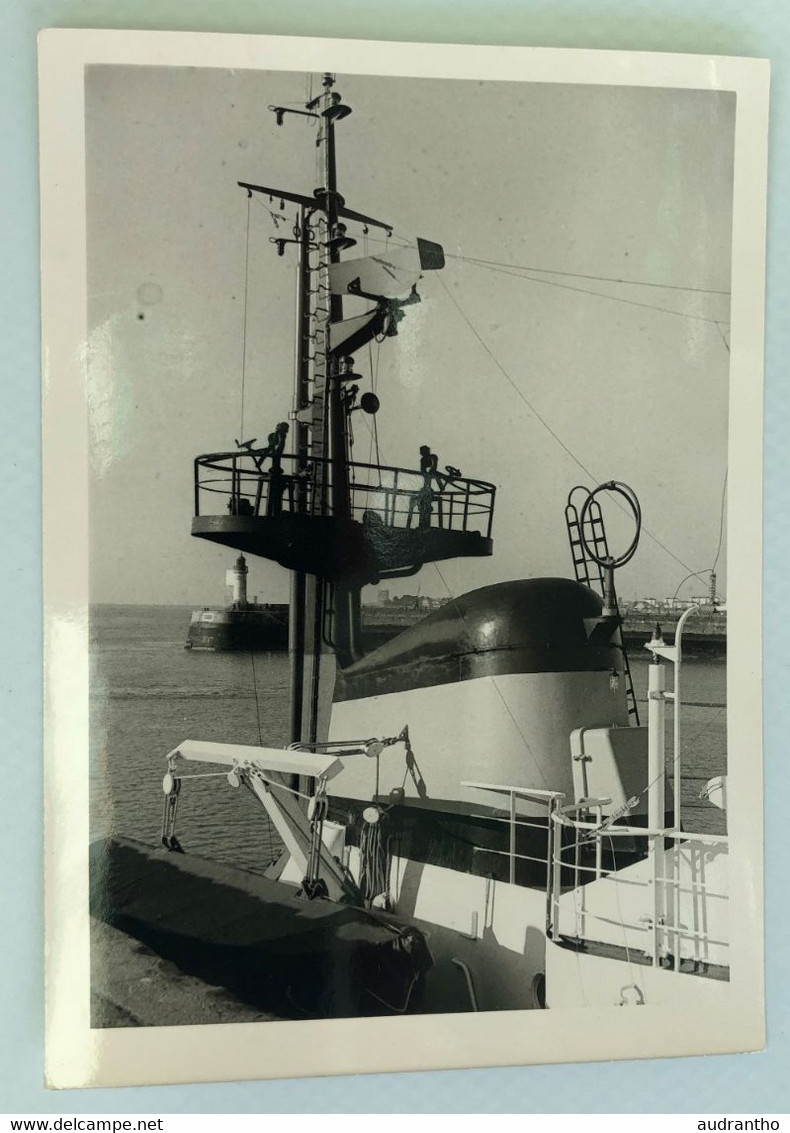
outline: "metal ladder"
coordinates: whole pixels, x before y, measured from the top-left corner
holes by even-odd
[[[603,596],[604,590],[604,576],[602,567],[587,555],[585,548],[585,541],[601,559],[609,556],[608,544],[601,507],[597,499],[593,500],[587,510],[583,533],[580,522],[580,511],[574,500],[576,493],[583,493],[585,498],[590,492],[585,486],[577,485],[570,491],[565,509],[565,517],[573,566],[576,580]],[[615,599],[618,622],[614,644],[620,650],[623,660],[628,715],[639,725],[639,715],[628,655],[623,639],[619,608]]]

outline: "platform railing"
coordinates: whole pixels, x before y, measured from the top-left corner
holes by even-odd
[[[474,846],[474,850],[507,858],[509,884],[516,884],[517,862],[531,862],[547,867],[547,898],[549,889],[549,865],[553,858],[553,839],[556,833],[548,819],[554,807],[561,805],[565,798],[564,793],[509,785],[462,781],[461,787],[492,793],[507,800],[506,814],[494,814],[490,817],[508,828],[508,846],[507,850],[490,847]],[[517,851],[517,834],[520,827],[540,830],[546,836],[546,854],[540,857]],[[517,805],[519,800],[546,807],[546,817],[541,821],[535,821],[530,817],[518,814]]]
[[[364,523],[402,529],[438,529],[452,531],[474,531],[490,539],[496,487],[488,482],[436,473],[429,484],[420,470],[353,462],[348,465],[350,514],[352,518]],[[200,455],[194,462],[194,512],[196,516],[226,514],[271,517],[290,512],[322,514],[322,499],[328,498],[327,483],[331,475],[331,462],[323,459],[306,463],[296,455],[282,454],[276,467],[272,467],[265,450]]]
[[[607,935],[612,936],[611,927],[622,933],[626,953],[635,951],[642,945],[653,966],[680,971],[683,960],[692,960],[697,964],[714,962],[712,950],[719,956],[729,950],[729,940],[711,928],[712,903],[727,903],[727,891],[713,889],[706,879],[706,852],[719,847],[726,851],[727,836],[606,823],[601,817],[600,800],[585,800],[570,806],[553,805],[549,824],[554,828],[548,902],[549,938],[555,941],[572,940],[580,944],[597,944]],[[646,846],[639,872],[617,869],[617,839],[631,839]],[[585,883],[602,881],[623,889],[613,890],[612,916],[588,899]],[[609,843],[609,852],[615,863],[612,869],[602,868],[604,839]],[[679,851],[696,857],[684,871]],[[573,901],[561,900],[570,891],[576,895]],[[630,919],[623,906],[633,911]],[[594,848],[594,863],[589,861]]]
[[[576,945],[598,945],[607,935],[616,939],[621,933],[625,955],[643,951],[652,965],[680,972],[684,961],[721,966],[721,954],[728,955],[729,941],[711,925],[712,903],[726,903],[729,895],[708,883],[705,856],[718,847],[726,851],[727,836],[617,824],[603,817],[612,800],[589,798],[566,805],[564,793],[515,786],[464,781],[461,786],[498,795],[506,804],[502,814],[492,816],[509,829],[508,849],[474,848],[507,858],[509,884],[515,884],[518,862],[546,864],[546,913],[547,937],[556,942],[571,941]],[[517,851],[517,831],[523,827],[541,830],[546,836],[546,855],[539,857]],[[611,915],[595,909],[596,902],[588,901],[587,885],[593,881],[623,888],[612,890]],[[547,820],[517,813],[518,800],[545,806]],[[686,871],[681,870],[679,855],[665,852],[668,843],[697,858]],[[640,863],[639,873],[622,869],[623,860]],[[618,862],[617,840],[628,842]],[[643,852],[633,852],[641,843]],[[637,910],[629,919],[628,910]]]

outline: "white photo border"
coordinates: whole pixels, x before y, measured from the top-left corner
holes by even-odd
[[[45,680],[46,1081],[50,1087],[117,1086],[513,1065],[757,1050],[764,1046],[763,958],[762,691],[762,427],[768,64],[765,60],[668,54],[405,43],[193,33],[49,29],[39,35],[43,350],[43,436]],[[84,361],[87,320],[84,67],[100,64],[338,72],[354,74],[735,91],[736,95],[735,166],[733,211],[728,531],[728,702],[731,977],[729,1006],[695,1014],[672,1009],[499,1012],[462,1015],[92,1030],[89,1015],[88,818],[88,404]]]

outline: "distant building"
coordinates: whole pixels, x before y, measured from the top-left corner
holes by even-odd
[[[681,613],[693,606],[715,609],[717,604],[724,605],[723,599],[719,597],[715,603],[711,601],[710,593],[686,598],[674,596],[661,599],[652,597],[639,597],[620,604],[621,612],[640,613],[658,615],[672,613]]]
[[[389,606],[404,610],[430,611],[444,606],[450,599],[418,594],[405,594],[397,596],[392,596],[387,588],[380,588],[377,592],[376,604],[380,606]]]

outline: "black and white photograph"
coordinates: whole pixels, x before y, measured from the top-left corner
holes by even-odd
[[[623,55],[596,53],[479,50],[376,45],[192,35],[182,49],[132,33],[56,33],[43,45],[42,148],[48,648],[49,1076],[55,1084],[114,1084],[746,1050],[762,1046],[759,549],[764,75],[757,60],[712,73],[702,59]],[[186,1070],[161,1052],[176,1026],[202,1054]],[[222,1071],[200,1062],[229,1043]],[[58,183],[64,153],[77,172]]]

